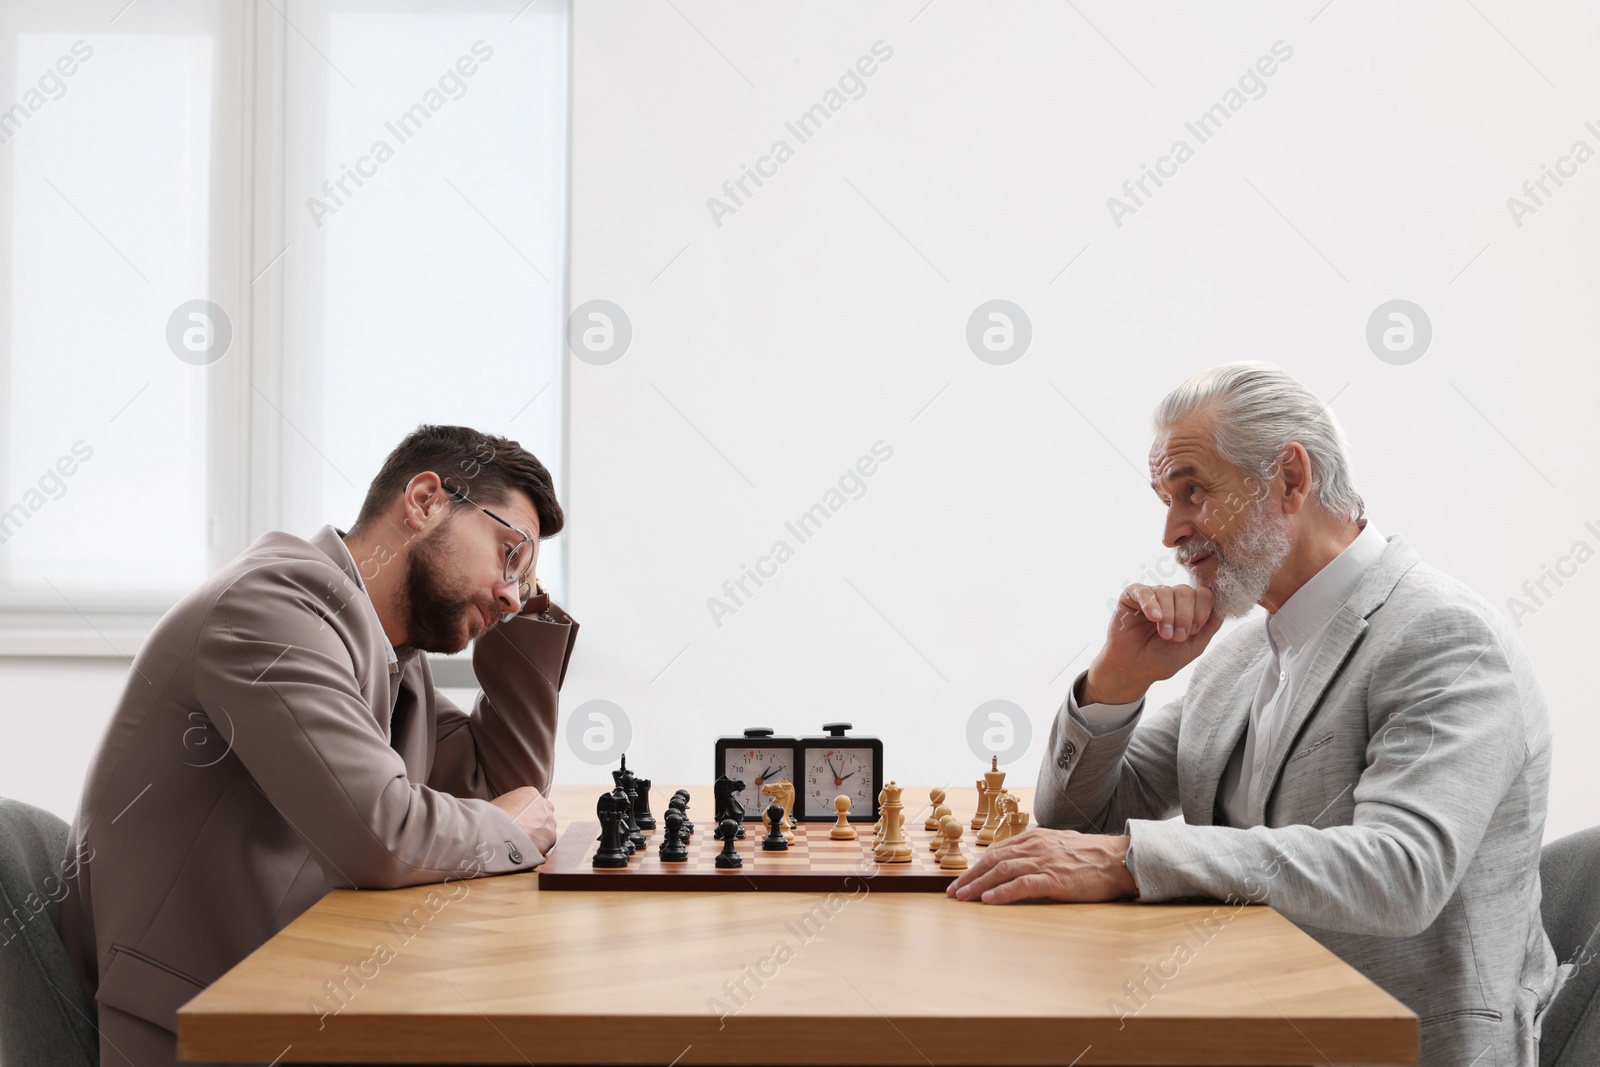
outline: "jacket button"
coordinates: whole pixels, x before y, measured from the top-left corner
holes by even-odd
[[[1069,768],[1071,760],[1076,750],[1075,745],[1071,740],[1064,743],[1062,755],[1058,758],[1057,763],[1058,767],[1064,770]]]

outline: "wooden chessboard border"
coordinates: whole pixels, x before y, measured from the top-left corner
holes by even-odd
[[[540,890],[631,891],[770,891],[859,893],[865,886],[874,892],[942,892],[960,872],[940,870],[928,844],[934,833],[909,822],[904,832],[914,851],[911,863],[879,864],[870,857],[874,836],[870,827],[859,827],[856,842],[833,842],[828,836],[833,824],[797,823],[797,839],[789,852],[764,853],[760,846],[762,834],[758,826],[737,844],[745,866],[735,869],[715,869],[713,859],[722,846],[709,834],[709,822],[698,824],[689,844],[690,861],[682,864],[662,864],[656,856],[662,830],[647,831],[645,849],[633,857],[626,868],[596,869],[591,864],[601,826],[593,820],[569,825],[538,872]],[[840,855],[821,857],[813,867],[810,846],[813,835]],[[969,834],[963,836],[962,845],[971,862],[977,851]],[[805,851],[807,866],[799,866],[795,853]],[[849,844],[855,844],[860,852],[849,853]]]

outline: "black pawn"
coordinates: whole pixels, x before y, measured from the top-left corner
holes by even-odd
[[[680,789],[671,798],[668,805],[669,810],[678,810],[683,817],[684,835],[686,839],[694,833],[694,823],[688,819],[687,812],[690,796],[688,792]]]
[[[669,808],[663,817],[665,825],[665,833],[659,849],[659,859],[665,863],[674,863],[687,862],[688,854],[684,841],[684,835],[682,829],[684,821],[682,813],[674,809]]]
[[[652,783],[650,779],[635,779],[636,798],[634,804],[635,821],[642,830],[652,830],[657,828],[657,821],[650,809],[649,802],[649,794]]]
[[[601,824],[600,844],[593,860],[593,867],[606,869],[627,867],[628,853],[624,846],[623,827],[623,812],[617,808],[614,796],[608,792],[600,796],[597,805],[597,815]]]
[[[716,833],[717,839],[723,841],[722,849],[715,858],[715,867],[719,869],[730,869],[743,867],[742,858],[738,853],[736,847],[738,831],[742,829],[739,823],[732,819],[723,819]]]
[[[762,850],[767,851],[786,851],[789,847],[787,840],[783,835],[782,822],[784,809],[781,803],[775,801],[766,809],[766,814],[769,825],[768,831],[762,842]]]

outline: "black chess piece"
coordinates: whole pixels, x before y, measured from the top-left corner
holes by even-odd
[[[663,863],[676,863],[687,862],[688,856],[683,829],[684,819],[682,813],[675,809],[669,808],[663,816],[665,827],[664,836],[658,852],[659,858]]]
[[[624,826],[624,832],[630,852],[645,847],[645,838],[633,817],[633,803],[624,786],[619,783],[614,789],[611,794],[620,807]]]
[[[767,851],[786,851],[789,847],[787,840],[783,835],[783,829],[782,825],[784,809],[781,803],[774,801],[766,808],[766,815],[769,825],[768,831],[762,842],[762,850]]]
[[[688,819],[687,811],[690,800],[690,794],[685,790],[681,789],[675,792],[668,805],[668,810],[678,810],[683,817],[684,834],[685,840],[694,833],[694,823]]]
[[[716,868],[722,869],[742,868],[743,862],[736,848],[738,833],[743,827],[733,819],[729,818],[721,820],[715,837],[723,842],[722,850],[716,855],[714,863]]]
[[[635,818],[636,796],[636,776],[627,768],[625,752],[621,757],[619,769],[611,772],[616,787],[614,792],[624,800],[627,810],[628,838],[634,850],[644,847],[645,841],[641,825]]]
[[[635,787],[636,795],[634,805],[635,822],[643,830],[652,830],[657,828],[657,821],[650,809],[649,802],[649,795],[652,783],[650,779],[635,779]]]
[[[624,847],[623,813],[617,806],[613,793],[602,793],[597,803],[597,815],[601,824],[600,844],[593,860],[593,867],[609,869],[626,867],[629,855]]]
[[[737,824],[736,837],[743,839],[746,835],[743,823],[746,813],[742,803],[735,794],[743,791],[745,783],[725,775],[719,777],[714,785],[716,800],[716,817],[719,823],[731,819]]]

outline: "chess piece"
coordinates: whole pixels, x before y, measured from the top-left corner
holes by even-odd
[[[976,839],[978,844],[985,846],[992,843],[994,831],[999,824],[999,800],[1003,793],[1006,773],[998,768],[998,755],[992,755],[991,770],[984,773],[985,787],[984,795],[987,801],[983,822],[978,825],[979,832]]]
[[[649,818],[648,827],[639,817],[640,808],[638,795],[639,779],[627,768],[625,752],[621,757],[619,769],[611,771],[615,786],[621,789],[628,799],[629,806],[630,836],[635,848],[643,848],[643,837],[642,830],[655,828],[655,819],[649,815],[647,804],[643,810],[645,816]],[[648,781],[644,786],[648,790]]]
[[[848,815],[851,805],[850,797],[843,795],[838,795],[833,802],[837,814],[836,822],[830,832],[830,838],[834,840],[857,840],[857,833],[855,828],[848,823]]]
[[[992,838],[992,842],[998,842],[1014,836],[1027,828],[1030,813],[1018,811],[1019,799],[1013,794],[1007,792],[1002,794],[1000,821]]]
[[[727,818],[720,821],[715,837],[723,843],[722,849],[715,858],[714,864],[717,869],[730,869],[742,867],[742,857],[737,853],[736,843],[739,835],[743,830],[742,824],[731,818]]]
[[[627,841],[627,848],[630,854],[645,846],[645,838],[633,816],[633,799],[629,795],[624,785],[618,783],[611,794],[619,805]]]
[[[765,851],[787,851],[790,843],[784,832],[783,821],[783,808],[779,801],[774,800],[764,812],[763,822],[769,827],[761,848]]]
[[[1008,814],[1017,809],[1018,799],[1008,791],[1003,791],[998,796],[992,810],[990,821],[994,825],[987,842],[983,842],[983,834],[981,830],[978,838],[979,844],[992,844],[1005,839],[1008,834]]]
[[[875,861],[880,863],[884,862],[886,837],[885,833],[886,825],[886,807],[887,785],[880,790],[877,798],[878,816],[873,827],[874,841],[873,846],[873,856]]]
[[[904,835],[905,814],[901,798],[903,790],[893,780],[885,787],[886,799],[883,807],[885,831],[878,862],[889,864],[908,863],[912,861],[912,850],[909,842]]]
[[[688,806],[691,800],[691,796],[687,790],[679,789],[673,795],[668,804],[669,809],[675,809],[682,813],[685,842],[694,833],[694,823],[688,819]]]
[[[761,819],[762,824],[769,836],[772,831],[772,811],[776,807],[777,815],[778,833],[782,836],[787,846],[795,844],[795,836],[785,825],[782,809],[782,802],[775,799],[767,807],[762,810]]]
[[[650,779],[635,779],[636,798],[634,804],[635,821],[642,830],[652,830],[657,828],[657,821],[649,806],[649,794],[652,783]]]
[[[948,843],[946,849],[939,861],[940,870],[965,870],[968,866],[967,857],[961,852],[960,843],[963,829],[959,821],[952,817],[947,817],[943,827]]]
[[[737,828],[736,838],[746,837],[743,822],[746,814],[743,804],[735,795],[745,788],[744,782],[724,775],[719,777],[714,785],[716,800],[716,818],[719,823],[729,820],[735,821]]]
[[[786,779],[764,784],[760,790],[762,795],[773,798],[782,808],[781,822],[783,835],[790,846],[795,843],[794,831],[796,824],[792,816],[795,799],[794,785]],[[768,822],[764,816],[763,823]]]
[[[987,816],[988,808],[988,799],[986,793],[987,786],[985,781],[981,779],[976,781],[977,795],[977,808],[971,822],[971,829],[976,830],[981,828]]]
[[[627,866],[628,854],[624,846],[624,822],[621,810],[617,808],[613,793],[602,793],[598,799],[596,812],[601,825],[600,845],[592,861],[592,867],[603,869],[623,868]]]
[[[1008,814],[1008,837],[1012,837],[1022,833],[1029,828],[1030,812],[1016,811]]]
[[[931,839],[930,847],[937,855],[941,852],[946,842],[943,831],[943,822],[945,818],[953,815],[949,806],[941,803],[936,808],[933,816],[929,821],[935,831]]]
[[[930,793],[930,806],[933,812],[925,823],[924,829],[932,831],[939,831],[941,827],[937,811],[946,799],[946,791],[942,788],[934,788]]]
[[[685,842],[686,835],[683,830],[685,820],[682,812],[678,809],[669,807],[663,817],[665,829],[658,853],[660,861],[664,863],[682,863],[688,861],[688,853]]]
[[[983,826],[978,832],[975,839],[977,844],[981,846],[990,845],[997,839],[996,835],[1003,821],[1004,812],[1007,803],[1014,807],[1017,799],[1007,791],[1002,790],[992,794],[988,813]]]

